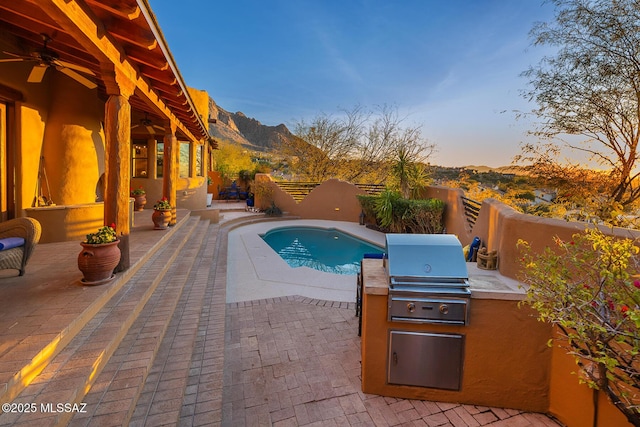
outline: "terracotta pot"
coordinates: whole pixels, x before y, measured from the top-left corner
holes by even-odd
[[[134,195],[134,209],[137,211],[142,211],[147,201],[146,198],[146,194],[141,194],[143,195]]]
[[[82,242],[80,243],[83,248],[78,257],[78,268],[83,274],[82,283],[94,285],[108,282],[114,277],[113,271],[120,261],[121,253],[118,246],[119,240],[114,242],[102,244],[90,244]]]
[[[152,215],[152,219],[154,224],[154,229],[161,230],[167,229],[172,216],[171,209],[163,210],[155,209]]]

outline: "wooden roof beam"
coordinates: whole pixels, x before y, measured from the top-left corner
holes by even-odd
[[[136,24],[128,21],[124,21],[116,19],[111,19],[104,23],[108,30],[115,38],[148,51],[152,50],[158,47],[158,42],[152,33]]]
[[[170,121],[175,122],[189,140],[198,142],[202,137],[202,132],[206,135],[207,129],[194,123],[183,123],[179,121],[167,104],[155,93],[149,83],[139,75],[137,68],[131,62],[134,58],[129,59],[125,51],[106,30],[101,20],[96,17],[91,11],[77,3],[77,0],[50,0],[46,1],[34,0],[26,0],[34,3],[45,11],[48,16],[73,37],[93,56],[101,62],[101,68],[104,72],[103,79],[108,78],[110,69],[117,68],[119,74],[125,76],[135,82],[135,93],[160,112]],[[191,132],[190,128],[198,133],[198,138]],[[152,25],[157,25],[154,21],[150,21]]]
[[[5,8],[0,3],[0,9],[7,20],[18,28],[32,28],[40,25],[49,28],[53,31],[59,31],[60,27],[56,25],[56,23],[46,19],[47,17],[41,13],[40,9],[28,9],[17,11],[19,10]]]
[[[178,81],[174,75],[166,70],[163,71],[148,67],[143,64],[140,64],[139,69],[141,75],[157,82],[161,82],[168,85],[177,85]]]
[[[102,8],[112,14],[128,20],[132,20],[136,19],[140,16],[141,12],[140,8],[136,5],[132,7],[123,6],[121,2],[105,0],[85,0],[87,4],[89,4],[94,7]]]

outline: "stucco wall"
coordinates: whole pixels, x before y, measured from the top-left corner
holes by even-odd
[[[41,84],[29,84],[25,81],[33,65],[16,63],[5,66],[0,74],[0,83],[23,93],[23,101],[16,103],[16,152],[18,160],[16,164],[16,216],[33,215],[34,200],[38,194],[38,178],[41,155],[45,174],[41,176],[42,194],[57,207],[72,207],[73,215],[65,214],[63,222],[58,223],[53,219],[62,215],[62,211],[38,211],[37,215],[42,219],[44,241],[53,236],[65,236],[62,241],[78,234],[74,230],[86,228],[87,223],[92,229],[103,224],[103,220],[95,221],[96,186],[105,169],[105,138],[101,123],[104,119],[104,103],[97,95],[97,91],[88,89],[53,69],[48,70]],[[206,207],[206,177],[182,179],[177,183],[177,208],[200,209]],[[142,187],[146,189],[149,209],[162,195],[162,179],[132,179],[131,188]],[[189,89],[195,105],[206,123],[208,116],[208,94],[204,91]],[[92,213],[86,218],[78,217],[77,213],[83,211],[78,205],[89,204],[84,211]],[[48,230],[49,226],[58,228],[62,225],[69,228],[66,232],[56,229]],[[77,218],[78,224],[66,223],[70,218]],[[205,152],[203,158],[205,171],[207,157]]]
[[[298,216],[305,219],[320,219],[341,221],[358,222],[361,211],[361,207],[356,195],[367,193],[350,183],[336,179],[331,179],[324,182],[311,191],[301,202],[297,203],[292,196],[280,189],[267,174],[256,174],[256,182],[266,184],[273,190],[272,201],[284,212],[293,216]],[[256,193],[256,206],[265,208],[270,206],[270,201],[261,199]]]
[[[551,370],[551,349],[546,345],[551,329],[549,325],[537,322],[530,309],[518,307],[518,301],[486,299],[472,299],[468,326],[434,325],[422,325],[387,321],[387,296],[365,293],[363,306],[362,347],[362,391],[367,393],[415,399],[455,402],[486,406],[494,406],[540,412],[547,412],[549,405],[549,377]],[[386,379],[388,360],[388,335],[390,330],[437,333],[456,333],[465,335],[461,390],[457,391],[389,384]],[[365,285],[376,276],[375,272],[365,276]]]
[[[464,208],[462,201],[464,194],[464,190],[438,186],[430,186],[425,189],[424,194],[424,198],[435,198],[441,200],[445,203],[444,218],[444,224],[446,232],[457,236],[463,246],[469,244],[473,239],[473,235],[465,217]]]
[[[569,427],[593,426],[594,407],[593,403],[593,391],[584,384],[579,384],[579,376],[571,373],[578,370],[573,356],[554,346],[551,369],[552,374],[550,385],[551,395],[549,412],[553,414],[564,424]],[[608,399],[604,393],[598,393],[598,427],[631,427],[631,425],[622,414]]]
[[[96,185],[100,176],[104,172],[105,156],[105,146],[101,123],[104,118],[104,104],[98,100],[96,91],[85,88],[66,76],[49,70],[52,74],[50,79],[54,81],[51,90],[51,103],[54,108],[50,108],[45,128],[42,154],[50,187],[52,192],[52,201],[59,205],[73,205],[85,203],[94,203],[96,199]]]
[[[497,200],[489,199],[483,201],[478,218],[470,234],[471,237],[476,236],[480,237],[490,250],[497,250],[499,257],[499,269],[501,274],[517,279],[520,268],[520,255],[517,245],[519,238],[527,241],[535,251],[554,246],[552,237],[556,236],[569,241],[572,235],[585,229],[586,224],[522,214]],[[550,366],[549,405],[548,411],[569,427],[579,427],[590,424],[593,413],[592,392],[585,384],[579,384],[579,378],[571,373],[578,370],[573,358],[560,349],[554,347],[552,361]],[[599,427],[631,426],[602,393],[599,397]],[[427,193],[446,202],[448,207],[455,204],[455,200],[461,193],[455,189],[437,188],[431,187]],[[604,232],[624,238],[640,238],[640,232],[627,229],[600,227]],[[446,218],[447,231],[457,234],[466,225],[458,219]],[[446,209],[445,217],[461,211],[454,209]]]

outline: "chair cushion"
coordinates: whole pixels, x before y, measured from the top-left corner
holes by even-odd
[[[0,250],[5,250],[14,248],[22,246],[25,244],[25,239],[20,237],[7,237],[9,238],[4,238],[0,239]]]

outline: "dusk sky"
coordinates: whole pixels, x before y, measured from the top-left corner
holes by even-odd
[[[529,32],[536,21],[551,21],[554,7],[539,0],[286,0],[237,0],[224,2],[205,0],[148,0],[187,85],[207,91],[220,107],[232,112],[240,111],[266,125],[286,124],[292,131],[296,122],[310,119],[321,113],[339,115],[341,109],[362,105],[371,108],[384,104],[396,107],[409,125],[421,127],[423,136],[438,147],[431,163],[446,166],[483,165],[496,167],[510,164],[522,141],[532,141],[525,133],[533,128],[532,122],[516,118],[516,111],[529,111],[536,106],[525,101],[520,94],[529,84],[520,74],[543,57],[541,48],[532,47]]]

